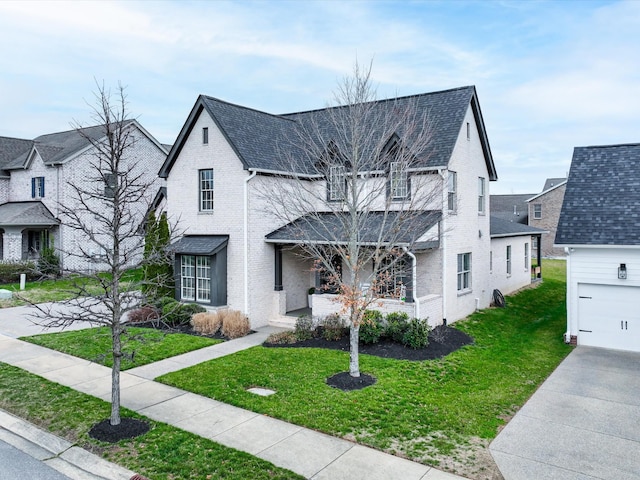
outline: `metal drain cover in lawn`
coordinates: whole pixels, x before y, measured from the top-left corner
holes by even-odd
[[[251,388],[247,389],[247,391],[261,396],[268,396],[272,395],[276,393],[277,392],[266,388],[257,387],[253,387],[255,388]]]

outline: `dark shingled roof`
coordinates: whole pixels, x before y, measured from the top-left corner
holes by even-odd
[[[536,194],[509,194],[507,195],[490,195],[490,212],[491,216],[526,225],[528,224],[528,205],[527,200]]]
[[[296,151],[295,132],[297,127],[315,121],[328,138],[332,138],[327,115],[328,109],[324,109],[280,115],[274,115],[232,104],[212,97],[201,95],[194,106],[160,172],[160,177],[167,177],[201,111],[206,110],[221,130],[242,162],[245,169],[251,169],[283,171],[282,157],[285,152],[299,158],[303,158],[302,152]],[[423,167],[447,166],[457,139],[460,133],[465,115],[470,104],[480,132],[485,159],[491,180],[496,180],[497,176],[474,86],[468,86],[455,89],[373,102],[376,108],[387,109],[405,108],[413,101],[419,111],[426,112],[433,129],[431,149],[426,155]],[[301,166],[298,173],[317,174],[313,163],[319,159],[311,159],[308,165]],[[332,111],[346,107],[332,107]]]
[[[490,218],[490,235],[492,238],[505,237],[541,234],[550,232],[545,230],[496,217],[492,215]]]
[[[640,144],[575,147],[556,235],[555,243],[559,245],[640,245]]]
[[[394,240],[394,244],[398,246],[414,244],[425,233],[439,221],[442,215],[440,211],[429,211],[415,212],[403,220],[398,220],[398,215],[406,216],[409,212],[387,212],[388,218],[383,225],[385,212],[377,211],[363,216],[362,225],[359,231],[359,241],[363,244],[370,244],[378,242],[378,236],[382,229],[382,242]],[[348,239],[344,226],[347,222],[341,217],[350,215],[348,213],[338,214],[331,212],[322,212],[303,216],[288,224],[266,235],[267,242],[280,243],[299,244],[308,243],[345,244]],[[385,236],[386,231],[397,228],[402,221],[402,233],[394,232]]]
[[[84,135],[93,140],[98,140],[105,136],[105,129],[104,125],[81,128],[82,136],[77,130],[73,130],[42,135],[32,141],[15,139],[7,139],[21,142],[21,143],[5,141],[0,136],[0,167],[8,170],[25,168],[31,148],[35,147],[46,165],[54,165],[62,162],[70,156],[89,146],[90,142]]]
[[[5,172],[9,167],[14,159],[22,155],[26,155],[33,145],[33,141],[29,140],[0,136],[0,176],[9,175]]]
[[[11,202],[0,205],[0,226],[51,226],[59,224],[53,215],[43,203],[39,201],[29,201],[27,202]]]
[[[557,185],[565,181],[567,179],[563,177],[564,178],[550,178],[546,179],[542,192],[544,192]]]
[[[227,245],[229,237],[228,235],[187,235],[182,237],[171,245],[169,249],[178,254],[203,255],[213,255],[221,250]]]

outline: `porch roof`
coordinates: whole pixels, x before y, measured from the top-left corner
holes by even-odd
[[[549,231],[527,225],[514,222],[497,217],[491,215],[490,220],[490,234],[491,238],[507,237],[548,234]]]
[[[363,214],[359,220],[360,225],[358,242],[360,245],[393,244],[399,247],[405,246],[420,247],[420,249],[437,247],[437,241],[420,241],[420,237],[440,221],[442,214],[440,210],[426,210],[418,212],[394,211],[388,212],[376,211]],[[345,212],[315,212],[303,216],[265,236],[265,241],[269,243],[290,244],[346,244],[348,240],[347,226],[350,225],[350,215]]]
[[[172,244],[170,248],[175,254],[204,255],[214,255],[227,246],[229,235],[185,235]]]
[[[32,226],[43,227],[58,225],[60,223],[49,210],[41,201],[29,201],[27,202],[11,202],[0,205],[0,227],[19,227],[21,226],[28,227]]]

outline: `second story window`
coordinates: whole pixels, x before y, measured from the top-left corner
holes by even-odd
[[[202,143],[204,144],[208,144],[209,142],[209,136],[208,127],[204,127],[202,130]]]
[[[448,210],[454,212],[456,211],[457,207],[457,173],[449,170],[447,182],[448,198]]]
[[[31,198],[43,198],[45,195],[45,177],[32,177],[31,182]]]
[[[206,169],[202,170],[199,170],[199,210],[204,212],[209,211],[213,211],[214,205],[214,192],[213,173],[213,169]]]
[[[533,218],[536,219],[541,219],[542,217],[542,204],[533,204]]]
[[[485,213],[485,178],[479,176],[478,181],[478,213],[483,214]]]
[[[390,195],[392,199],[405,199],[409,197],[409,184],[407,171],[404,165],[400,162],[391,162],[390,167]]]
[[[328,199],[331,201],[340,201],[345,199],[346,182],[345,167],[343,166],[331,166],[329,171],[328,188]]]
[[[105,187],[104,185],[104,196],[107,198],[114,198],[115,194],[116,186],[116,175],[112,173],[104,174]]]

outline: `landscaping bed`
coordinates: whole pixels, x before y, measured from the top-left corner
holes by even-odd
[[[371,344],[359,343],[359,353],[385,358],[416,361],[431,360],[441,358],[457,350],[462,347],[473,343],[473,338],[464,332],[448,326],[438,326],[429,333],[429,342],[426,347],[415,349],[411,348],[387,338],[382,338],[376,343]],[[337,350],[348,352],[350,348],[348,334],[337,340],[328,340],[320,333],[310,339],[284,344],[270,343],[266,342],[262,345],[271,348],[319,348]]]

